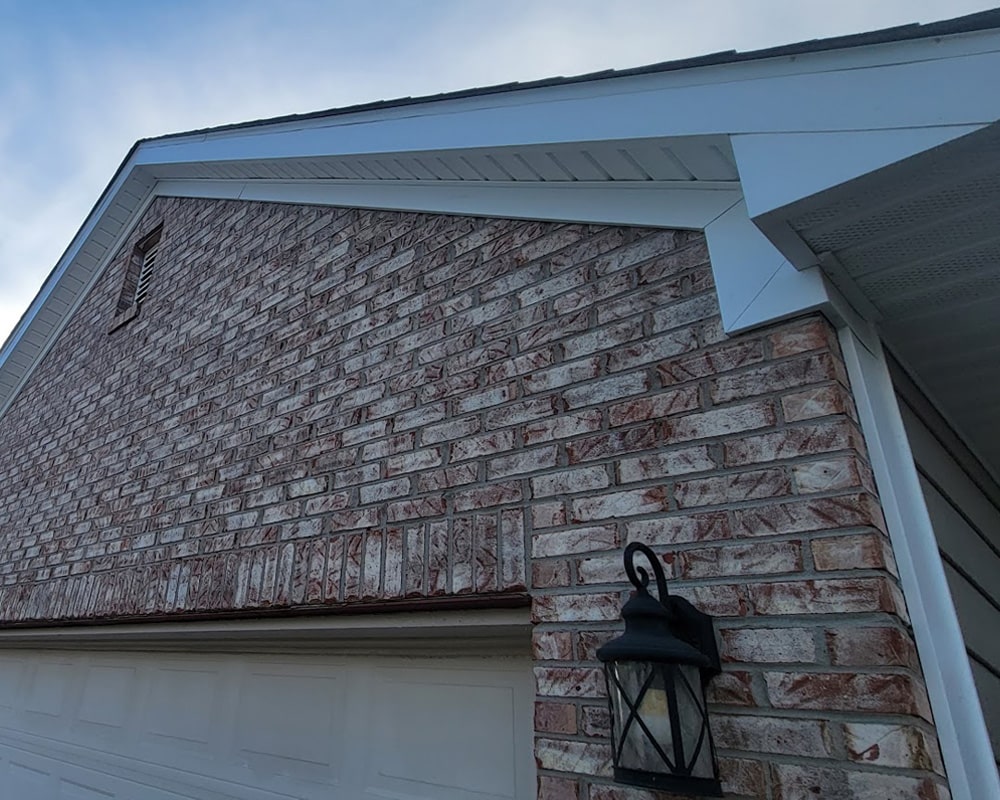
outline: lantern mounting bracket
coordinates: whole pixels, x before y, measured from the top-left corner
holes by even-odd
[[[667,611],[670,627],[676,636],[694,647],[704,655],[710,663],[706,671],[713,675],[721,674],[721,663],[711,616],[700,611],[684,598],[669,594],[663,568],[655,554],[646,546],[638,542],[632,542],[625,548],[624,559],[626,574],[640,596],[648,596],[649,575],[645,568],[634,564],[636,554],[641,553],[649,563],[656,580],[658,599]]]

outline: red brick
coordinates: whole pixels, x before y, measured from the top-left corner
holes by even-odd
[[[604,415],[602,409],[589,409],[548,419],[541,420],[525,424],[522,430],[525,445],[529,445],[558,439],[564,439],[599,430],[602,425]]]
[[[695,479],[677,483],[674,489],[675,498],[679,509],[727,504],[791,494],[792,489],[789,475],[783,469],[769,469],[730,474],[722,476]]]
[[[454,493],[452,501],[455,511],[463,511],[493,507],[522,501],[522,490],[519,482],[512,481],[501,483],[494,483],[468,489]],[[390,505],[390,520],[392,519]]]
[[[897,628],[891,627],[867,627],[847,627],[827,630],[825,636],[831,664],[843,666],[895,666],[919,669],[915,646],[909,634]]]
[[[557,462],[557,450],[555,446],[549,446],[520,451],[509,455],[491,459],[487,463],[487,477],[491,479],[533,472],[555,467]]]
[[[874,484],[869,471],[855,456],[840,456],[792,465],[792,474],[798,493],[827,492],[851,488],[863,488],[874,493]]]
[[[656,479],[683,474],[711,470],[716,466],[708,446],[697,445],[671,450],[646,454],[637,457],[621,459],[618,468],[619,479],[623,482],[631,482]]]
[[[391,522],[396,522],[409,519],[434,517],[443,514],[445,510],[445,499],[440,496],[427,496],[390,503],[386,506],[387,519]]]
[[[823,320],[816,318],[801,322],[797,322],[784,326],[768,335],[768,339],[771,349],[771,354],[775,359],[819,349],[837,349],[836,337],[829,324]]]
[[[660,418],[688,411],[697,410],[700,406],[700,399],[697,387],[684,387],[686,388],[670,391],[665,391],[655,395],[631,400],[611,406],[609,410],[609,420],[611,425],[616,427]]]
[[[534,596],[533,601],[533,616],[536,622],[560,622],[614,620],[618,618],[621,606],[618,593],[594,593],[592,594],[571,594]]]
[[[450,419],[438,425],[429,425],[422,428],[420,432],[421,441],[425,446],[449,440],[462,439],[480,430],[480,420],[476,417],[468,417],[464,419]]]
[[[666,361],[658,366],[661,382],[665,385],[690,381],[710,376],[718,375],[737,368],[761,362],[764,358],[762,342],[758,340],[739,341],[708,349],[696,354]]]
[[[615,552],[613,555],[581,559],[576,561],[577,584],[584,585],[614,583],[624,583],[627,579],[622,558],[620,552]],[[670,575],[670,567],[666,566],[665,572]]]
[[[562,345],[564,353],[566,359],[574,359],[604,350],[610,349],[625,343],[640,339],[643,335],[641,319],[633,319],[610,324],[564,340]]]
[[[812,387],[788,394],[782,397],[781,404],[783,415],[786,421],[791,422],[828,416],[843,414],[856,418],[850,398],[844,387],[835,384],[818,387]]]
[[[606,469],[602,467],[587,467],[552,473],[531,479],[532,493],[534,497],[571,494],[600,490],[609,487],[610,481]]]
[[[536,533],[532,539],[532,556],[536,558],[551,556],[563,556],[571,554],[607,550],[618,547],[620,543],[616,528],[612,525],[589,527],[576,527],[563,531]]]
[[[510,431],[497,431],[477,436],[466,436],[460,440],[455,442],[451,445],[450,458],[450,463],[454,463],[462,460],[490,455],[513,449],[515,442],[514,432]]]
[[[610,785],[604,679],[595,658],[598,647],[621,630],[620,611],[628,592],[620,553],[627,540],[653,543],[677,593],[716,617],[728,670],[711,683],[712,700],[739,714],[719,714],[726,791],[760,797],[812,785],[789,777],[788,764],[844,767],[846,793],[860,791],[856,776],[933,776],[932,729],[910,714],[818,709],[763,710],[757,703],[828,703],[827,687],[803,699],[810,681],[844,680],[870,704],[908,688],[916,705],[922,683],[888,549],[877,549],[882,523],[832,328],[819,315],[732,337],[722,330],[702,233],[159,197],[0,422],[0,473],[25,492],[0,505],[0,538],[17,531],[13,547],[0,547],[0,621],[237,611],[269,607],[387,605],[401,597],[439,599],[511,592],[510,603],[533,602],[532,652],[539,672],[539,795],[554,800],[651,800],[656,793]],[[205,271],[198,284],[167,278],[160,286],[177,319],[142,315],[110,335],[92,322],[112,315],[136,237],[162,217],[173,252],[164,269],[179,270],[211,242],[229,267]],[[117,402],[61,391],[97,372]],[[827,580],[802,570],[838,570]],[[799,496],[776,502],[770,496],[794,490]]]
[[[629,428],[575,440],[566,445],[569,463],[573,464],[600,459],[615,458],[630,452],[655,449],[662,443],[662,436],[658,424],[647,423]]]
[[[892,572],[896,572],[887,538],[879,533],[866,533],[846,536],[827,537],[813,540],[810,544],[816,569],[821,571],[855,569],[888,569]]]
[[[773,716],[714,714],[711,719],[716,746],[720,748],[752,752],[772,753],[814,758],[830,757],[834,752],[834,746],[828,722],[815,719],[789,719]]]
[[[628,542],[638,541],[651,546],[729,539],[732,535],[728,515],[724,512],[707,512],[709,513],[678,515],[664,515],[654,519],[630,521],[626,524],[626,538]]]
[[[565,525],[567,521],[566,509],[563,503],[558,501],[538,503],[533,504],[531,508],[532,523],[535,528],[540,528],[555,527]]]
[[[802,571],[803,563],[800,541],[765,542],[757,541],[752,543],[683,551],[676,555],[675,570],[678,577],[689,578],[721,577],[743,575],[771,574]]]
[[[930,778],[920,778],[907,775],[843,769],[813,765],[797,765],[774,763],[771,768],[775,791],[775,800],[800,800],[804,798],[835,798],[839,800],[940,800],[948,800],[950,795],[942,785]]]
[[[644,393],[649,389],[649,380],[645,372],[635,372],[602,379],[564,389],[561,396],[569,409],[574,409],[597,404],[603,404],[626,397]]]
[[[509,403],[493,409],[484,415],[485,428],[492,430],[498,428],[514,426],[548,417],[556,413],[559,408],[558,397],[554,396],[545,396],[535,397],[516,403]]]
[[[714,704],[735,706],[754,707],[758,705],[754,695],[754,681],[751,673],[743,671],[727,671],[713,677],[707,688],[707,696],[710,703]]]
[[[673,303],[666,307],[653,312],[653,319],[652,332],[656,334],[660,333],[714,317],[718,315],[718,306],[716,298],[709,293]]]
[[[385,461],[385,473],[387,477],[428,469],[440,465],[442,458],[440,448],[429,448],[388,457]]]
[[[724,661],[755,663],[810,663],[815,661],[817,652],[813,630],[802,628],[730,628],[719,631],[721,643],[721,655]]]
[[[570,563],[565,560],[533,560],[531,565],[532,575],[531,585],[535,589],[565,587],[570,585],[571,579]]]
[[[815,424],[801,425],[759,435],[725,442],[725,464],[731,466],[739,466],[819,454],[846,449],[861,449],[861,435],[854,426],[846,420],[838,419]]]
[[[874,527],[884,530],[881,508],[876,498],[868,494],[850,494],[832,498],[811,498],[734,511],[735,533],[741,536],[756,536],[861,527]]]
[[[728,795],[737,795],[756,798],[768,797],[769,784],[767,764],[761,761],[743,758],[735,758],[719,757],[719,768],[723,791]]]
[[[856,762],[886,767],[933,771],[943,775],[943,767],[939,750],[935,738],[917,727],[895,723],[875,723],[847,722],[843,725],[849,760]]]
[[[546,775],[539,775],[538,782],[537,800],[580,800],[580,788],[577,780]]]
[[[619,785],[611,785],[592,783],[589,792],[589,800],[679,800],[680,796],[672,793],[668,794],[650,789],[643,789]]]
[[[537,738],[535,744],[535,755],[539,768],[560,772],[576,772],[607,777],[611,776],[611,748],[608,742],[597,743],[541,738]]]
[[[771,426],[775,424],[776,417],[772,405],[766,401],[724,408],[672,418],[665,422],[665,437],[668,442],[676,442],[717,437]]]
[[[428,472],[417,477],[419,492],[424,493],[469,484],[477,481],[479,474],[479,464],[475,462],[467,462],[455,466]]]
[[[532,650],[534,659],[538,661],[555,660],[567,661],[573,659],[572,633],[566,630],[546,630],[536,627],[532,630]]]
[[[608,371],[615,372],[646,365],[678,354],[696,349],[698,345],[697,337],[693,329],[681,329],[662,336],[640,340],[612,351],[608,356]]]
[[[680,583],[671,588],[672,593],[682,596],[704,613],[719,617],[743,617],[747,615],[748,609],[741,586],[734,584],[713,584],[702,586],[692,586],[685,583]]]
[[[754,584],[747,587],[748,597],[757,614],[776,615],[805,614],[841,614],[886,611],[896,611],[900,596],[884,578],[853,578],[792,581]]]
[[[572,500],[572,518],[574,522],[597,520],[650,513],[667,510],[669,503],[666,491],[663,487],[649,487],[651,488],[625,491]]]
[[[585,705],[580,708],[580,729],[583,734],[590,737],[608,738],[610,734],[610,713],[607,704],[599,705]]]
[[[709,381],[709,391],[714,403],[724,403],[828,381],[838,380],[846,384],[847,380],[841,363],[828,353],[820,353],[774,363],[765,364],[749,369],[722,375]]]
[[[775,707],[784,708],[888,713],[917,715],[930,720],[930,710],[924,688],[907,675],[839,673],[808,673],[774,672],[765,674],[769,700]]]
[[[554,389],[587,381],[598,377],[600,373],[600,360],[596,357],[590,357],[557,365],[553,367],[529,374],[524,377],[525,390],[530,393],[546,392]]]
[[[573,704],[561,702],[536,701],[534,712],[534,723],[536,732],[571,734],[575,734],[577,730],[577,707]]]
[[[581,661],[597,661],[596,651],[604,644],[619,635],[621,631],[582,629],[576,632],[577,655]]]
[[[560,697],[567,698],[590,697],[600,698],[606,696],[606,686],[603,668],[593,667],[570,667],[536,666],[534,670],[538,694],[547,697]]]

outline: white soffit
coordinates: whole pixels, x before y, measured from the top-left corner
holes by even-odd
[[[755,219],[791,203],[845,183],[860,176],[930,149],[979,129],[983,125],[948,125],[934,127],[864,131],[808,133],[753,134],[732,136],[732,146],[739,164],[749,215]]]
[[[787,225],[817,253],[827,253],[821,262],[837,286],[876,316],[887,344],[970,447],[995,474],[1000,474],[1000,329],[1000,163],[1000,127],[997,123],[824,193],[785,211]]]

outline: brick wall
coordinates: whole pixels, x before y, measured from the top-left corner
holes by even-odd
[[[703,237],[697,233],[445,217],[218,201],[161,199],[154,204],[0,423],[0,614],[5,622],[141,617],[298,606],[381,604],[463,597],[493,602],[530,592],[533,605],[539,795],[548,800],[638,800],[656,795],[611,784],[603,683],[594,651],[615,632],[626,589],[620,551],[628,541],[645,541],[662,557],[674,590],[716,616],[726,671],[712,684],[713,720],[729,795],[759,798],[934,798],[946,796],[933,727],[891,554],[833,330],[818,316],[733,338],[723,336]],[[150,297],[137,318],[111,329],[134,244],[162,221],[163,231]]]

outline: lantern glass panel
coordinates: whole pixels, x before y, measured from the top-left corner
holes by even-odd
[[[691,776],[702,778],[714,778],[713,747],[710,737],[700,670],[694,665],[677,665],[677,699],[682,739],[685,749],[686,768]]]
[[[629,661],[606,663],[613,715],[613,732],[616,750],[616,766],[625,769],[651,773],[670,773],[695,777],[714,778],[712,747],[709,737],[699,670],[697,666]]]

